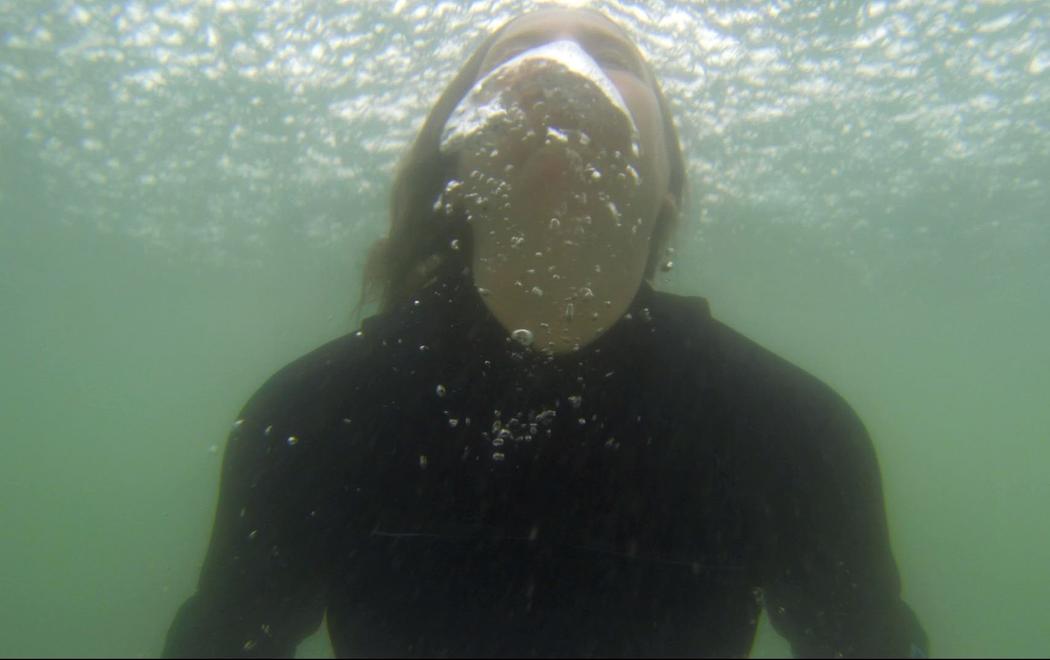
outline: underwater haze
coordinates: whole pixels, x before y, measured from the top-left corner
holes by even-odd
[[[177,608],[194,590],[211,528],[226,433],[243,403],[275,369],[352,329],[366,251],[387,229],[387,198],[397,162],[437,96],[485,34],[535,3],[323,0],[0,0],[0,422],[5,433],[0,480],[0,655],[156,656]],[[879,454],[893,546],[908,601],[928,631],[934,656],[1045,656],[1050,653],[1050,514],[1050,82],[1050,5],[1042,1],[934,1],[754,2],[589,2],[625,27],[655,67],[671,105],[689,165],[689,194],[671,271],[659,275],[656,288],[708,298],[713,315],[824,380],[845,397],[864,420]],[[787,656],[786,644],[763,622],[754,655]],[[299,656],[332,654],[323,630],[300,647]]]

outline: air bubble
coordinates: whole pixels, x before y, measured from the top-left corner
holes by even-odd
[[[505,459],[505,454],[501,451],[497,451],[492,454],[492,458],[494,461],[501,462]]]
[[[438,384],[435,389],[436,395],[439,397],[444,397],[446,393],[446,387],[442,384]]]
[[[460,243],[458,239],[452,239],[449,244],[451,249],[454,251],[458,251],[460,248]]]
[[[522,328],[514,330],[511,334],[512,339],[525,346],[531,345],[534,339],[533,334],[530,330]]]
[[[286,443],[287,441],[288,446],[292,446],[296,445],[299,441],[297,437],[293,435],[288,437]]]
[[[419,465],[421,469],[426,469],[426,468],[428,464],[428,457],[425,455],[420,454],[419,459]]]

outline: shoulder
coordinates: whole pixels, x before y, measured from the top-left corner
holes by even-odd
[[[843,397],[828,384],[810,372],[768,349],[744,334],[713,317],[706,299],[660,292],[653,297],[654,314],[660,314],[672,330],[677,359],[686,362],[696,375],[702,395],[717,401],[723,412],[736,416],[742,423],[758,432],[820,437],[837,429],[851,435],[864,434],[863,427],[856,413]]]
[[[375,353],[377,319],[365,319],[361,330],[349,333],[327,342],[279,368],[254,392],[242,409],[240,419],[245,423],[254,423],[263,427],[276,423],[288,424],[347,404],[355,393],[362,388],[362,379],[369,371],[369,364]]]

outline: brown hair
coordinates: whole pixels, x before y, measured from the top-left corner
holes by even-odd
[[[474,85],[482,62],[495,39],[513,21],[509,21],[486,38],[452,80],[428,115],[415,141],[399,166],[391,194],[389,235],[375,243],[369,251],[364,268],[364,280],[357,310],[378,295],[381,310],[386,311],[405,299],[425,284],[438,265],[442,263],[452,240],[456,239],[468,264],[471,258],[470,232],[465,230],[465,225],[435,210],[435,202],[453,175],[456,156],[440,153],[440,141],[445,125],[456,106]],[[685,185],[685,166],[678,138],[666,100],[648,63],[643,62],[659,104],[670,163],[669,188],[674,204],[664,206],[653,230],[645,276],[650,281],[661,258],[661,253],[678,221]],[[590,10],[612,24],[610,19],[595,10]]]

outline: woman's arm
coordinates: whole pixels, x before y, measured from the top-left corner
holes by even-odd
[[[261,656],[293,656],[297,643],[317,629],[324,612],[324,578],[328,561],[326,534],[311,503],[316,500],[319,489],[314,469],[321,455],[313,443],[289,441],[286,430],[266,419],[274,412],[260,393],[246,406],[227,443],[222,470],[220,493],[213,531],[196,593],[180,608],[168,633],[164,657]]]
[[[821,421],[807,427],[820,429],[806,438],[793,438],[789,445],[803,449],[797,455],[783,461],[772,509],[776,514],[769,526],[775,530],[770,548],[768,581],[763,588],[766,608],[774,627],[789,640],[796,656],[823,656],[926,657],[929,642],[913,611],[900,599],[900,580],[890,545],[878,463],[870,438],[856,414],[840,397],[830,392],[828,404],[809,407]]]

